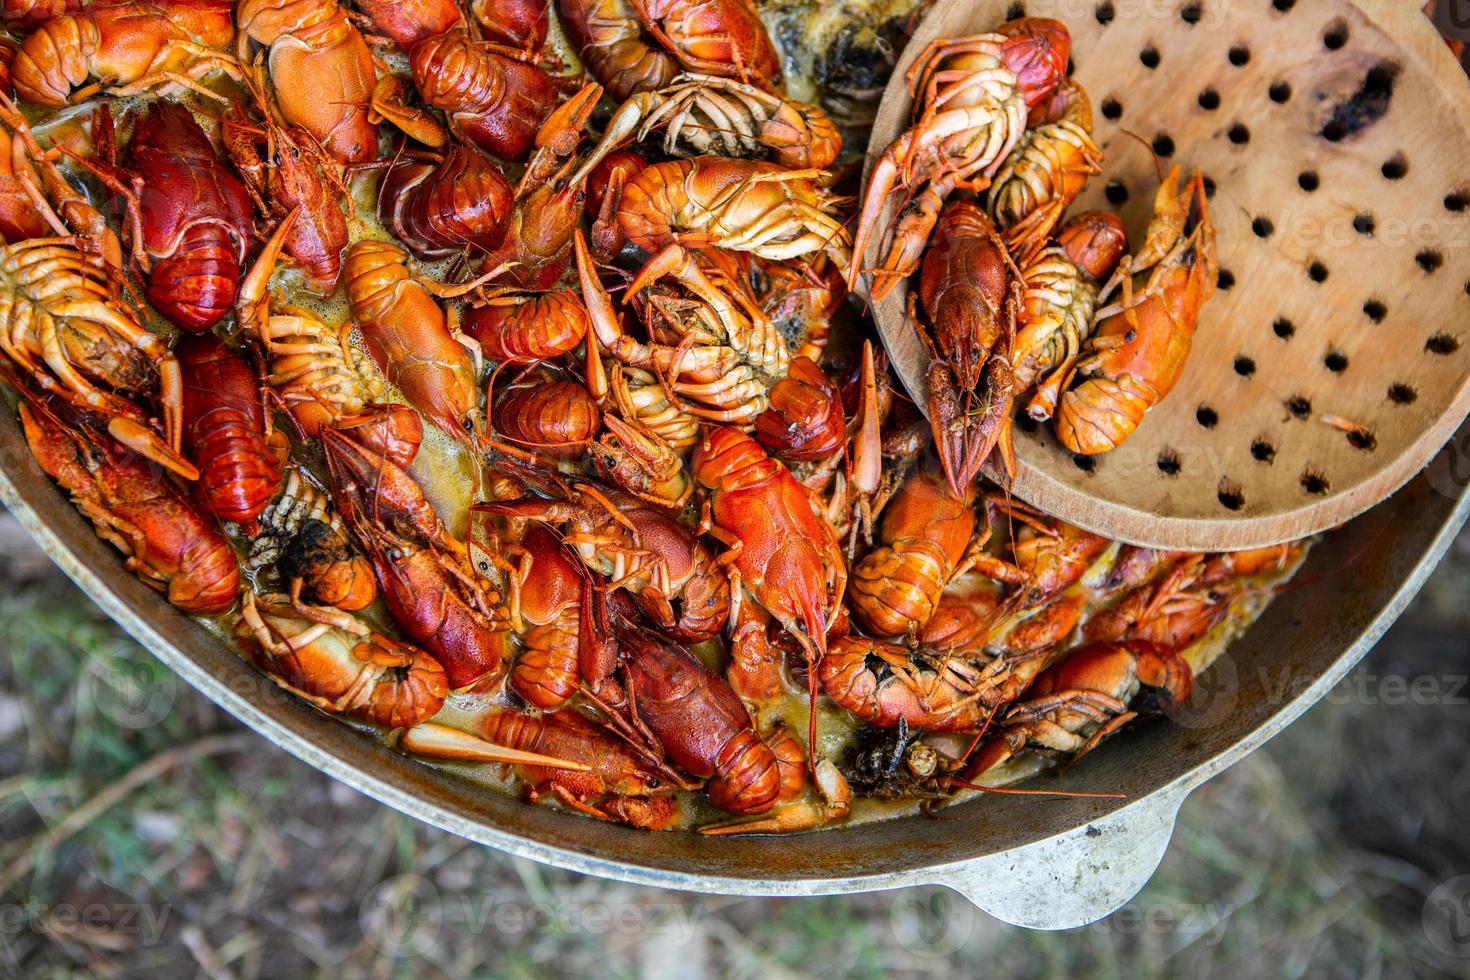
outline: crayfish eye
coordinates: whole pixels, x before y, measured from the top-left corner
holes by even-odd
[[[652,777],[647,780],[648,789],[658,789],[662,786],[661,780],[655,777]]]

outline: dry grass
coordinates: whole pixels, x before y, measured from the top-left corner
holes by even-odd
[[[1470,783],[1458,778],[1470,739],[1469,691],[1449,693],[1464,665],[1470,548],[1461,548],[1403,624],[1365,662],[1364,673],[1273,743],[1193,796],[1160,872],[1127,911],[1066,934],[1036,934],[1001,926],[939,890],[808,900],[763,900],[694,896],[602,881],[515,860],[417,824],[324,777],[250,734],[152,661],[54,573],[30,560],[20,539],[6,538],[9,566],[0,578],[0,818],[0,975],[420,977],[582,975],[695,977],[1037,975],[1464,975],[1470,960],[1445,956],[1443,933],[1424,925],[1425,898],[1440,883],[1470,870],[1461,816],[1470,809]],[[1394,704],[1387,676],[1430,678],[1439,688],[1429,704]]]

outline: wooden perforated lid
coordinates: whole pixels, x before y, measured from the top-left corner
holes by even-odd
[[[1095,457],[1073,457],[1044,426],[1017,419],[1015,495],[1077,525],[1116,538],[1157,547],[1214,550],[1261,546],[1332,528],[1388,496],[1424,466],[1470,410],[1470,82],[1418,6],[1407,1],[1167,0],[1163,2],[939,0],[910,42],[884,97],[869,149],[869,164],[908,123],[911,104],[903,74],[930,39],[984,32],[1019,14],[1062,19],[1072,32],[1075,75],[1092,96],[1104,166],[1074,207],[1119,210],[1136,248],[1151,209],[1160,163],[1204,170],[1221,263],[1219,289],[1203,310],[1190,359],[1178,384],[1120,449]],[[906,316],[907,284],[874,306],[878,325],[900,377],[922,406],[927,356]],[[879,235],[864,260],[874,267],[887,235]]]

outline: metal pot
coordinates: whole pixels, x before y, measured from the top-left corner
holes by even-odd
[[[1292,585],[1199,681],[1196,700],[1172,720],[1147,726],[1110,741],[1063,776],[1042,778],[1057,789],[1124,792],[1127,799],[987,797],[950,809],[944,822],[913,816],[788,838],[705,838],[683,833],[651,834],[526,804],[417,763],[290,696],[124,569],[116,550],[102,542],[31,458],[13,412],[0,416],[0,498],[62,569],[116,621],[192,685],[254,730],[299,758],[392,807],[457,835],[554,866],[631,882],[702,892],[766,896],[852,893],[923,884],[947,885],[1003,921],[1038,928],[1070,928],[1098,918],[1126,903],[1150,877],[1168,844],[1179,806],[1192,789],[1262,744],[1317,701],[1362,657],[1417,592],[1470,512],[1464,460],[1470,457],[1470,425],[1464,426],[1430,467],[1394,497],[1335,532],[1314,550]]]

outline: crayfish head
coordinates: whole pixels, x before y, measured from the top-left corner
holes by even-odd
[[[682,508],[692,492],[693,486],[678,454],[645,425],[637,421],[625,421],[612,413],[602,417],[608,433],[590,446],[594,466],[601,477],[617,484],[636,496],[661,506],[677,509]]]
[[[1057,235],[1057,241],[1072,261],[1095,281],[1102,282],[1110,276],[1127,249],[1127,239],[1122,221],[1116,214],[1104,211],[1089,211],[1078,215],[1067,223]]]

